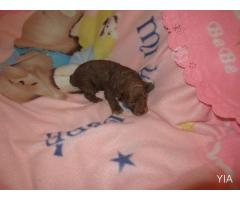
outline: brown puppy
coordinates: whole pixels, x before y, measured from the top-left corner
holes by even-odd
[[[142,115],[148,111],[147,104],[147,95],[155,86],[151,83],[144,82],[140,77],[137,72],[131,69],[114,62],[105,60],[93,60],[80,65],[70,77],[70,83],[74,86],[78,87],[87,99],[93,102],[98,102],[103,100],[95,96],[97,91],[104,91],[105,97],[109,103],[110,106],[113,113],[118,114],[123,111],[118,102],[119,100],[123,103],[136,115]]]

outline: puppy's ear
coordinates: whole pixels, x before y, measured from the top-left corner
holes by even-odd
[[[151,92],[154,88],[154,84],[150,82],[145,82],[145,89],[147,93]]]
[[[24,77],[28,75],[28,72],[25,70],[21,68],[14,67],[8,66],[6,66],[5,68],[4,66],[3,73],[6,77],[11,79],[11,78],[15,79],[13,78],[20,78]]]

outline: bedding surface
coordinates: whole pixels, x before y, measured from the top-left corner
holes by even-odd
[[[22,27],[25,21],[32,15],[34,11],[12,11],[8,12],[1,12],[0,15],[0,25],[1,23],[0,32],[0,63],[13,63],[16,57],[15,53],[11,58],[11,55],[14,51],[14,42],[15,38],[17,38],[21,36],[22,31]],[[3,65],[0,65],[0,69],[1,67]]]
[[[69,94],[67,100],[59,100],[42,97],[23,104],[18,104],[0,95],[0,189],[7,189],[195,189],[200,188],[235,189],[240,187],[240,172],[238,148],[240,141],[240,130],[236,121],[219,118],[212,112],[211,107],[200,102],[197,98],[195,88],[185,83],[183,76],[183,69],[179,68],[175,62],[171,51],[168,47],[167,32],[164,28],[162,12],[158,11],[124,11],[100,12],[86,11],[82,20],[73,34],[79,34],[79,42],[84,45],[81,51],[74,54],[70,63],[81,63],[90,59],[111,59],[138,71],[144,80],[154,82],[155,88],[149,95],[148,104],[150,112],[140,117],[134,116],[128,109],[124,108],[124,113],[120,115],[112,115],[108,103],[105,101],[95,104],[88,101],[80,94]],[[221,175],[230,176],[232,181],[222,182],[218,180]],[[92,29],[93,23],[95,26],[94,33],[88,35],[80,30]],[[106,18],[110,25],[106,28]],[[98,47],[104,44],[103,49]],[[103,97],[101,92],[98,96]]]
[[[235,118],[240,124],[240,90],[235,86],[239,85],[240,75],[240,40],[239,36],[240,24],[240,11],[213,11],[166,11],[164,14],[166,28],[169,30],[169,46],[175,54],[175,59],[178,64],[184,68],[184,75],[186,82],[196,87],[198,98],[203,102],[212,106],[213,111],[219,116],[226,118]]]

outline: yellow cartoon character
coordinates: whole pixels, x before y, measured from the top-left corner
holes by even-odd
[[[79,42],[83,49],[92,48],[93,53],[93,57],[96,59],[102,59],[107,58],[112,51],[116,42],[117,38],[117,30],[118,16],[113,12],[115,11],[97,11],[94,14],[86,13],[82,18],[74,27],[71,32],[72,37],[73,36],[77,36],[79,38]]]

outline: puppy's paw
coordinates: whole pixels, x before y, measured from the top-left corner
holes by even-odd
[[[102,101],[104,100],[100,98],[95,96],[95,95],[90,94],[86,93],[84,93],[84,96],[90,101],[94,103],[97,103]]]
[[[94,99],[93,97],[92,102],[97,103],[102,101],[104,100],[98,97],[95,98]]]
[[[120,107],[116,107],[118,108],[114,108],[112,111],[113,114],[117,114],[117,115],[122,113],[123,111],[124,110]]]

